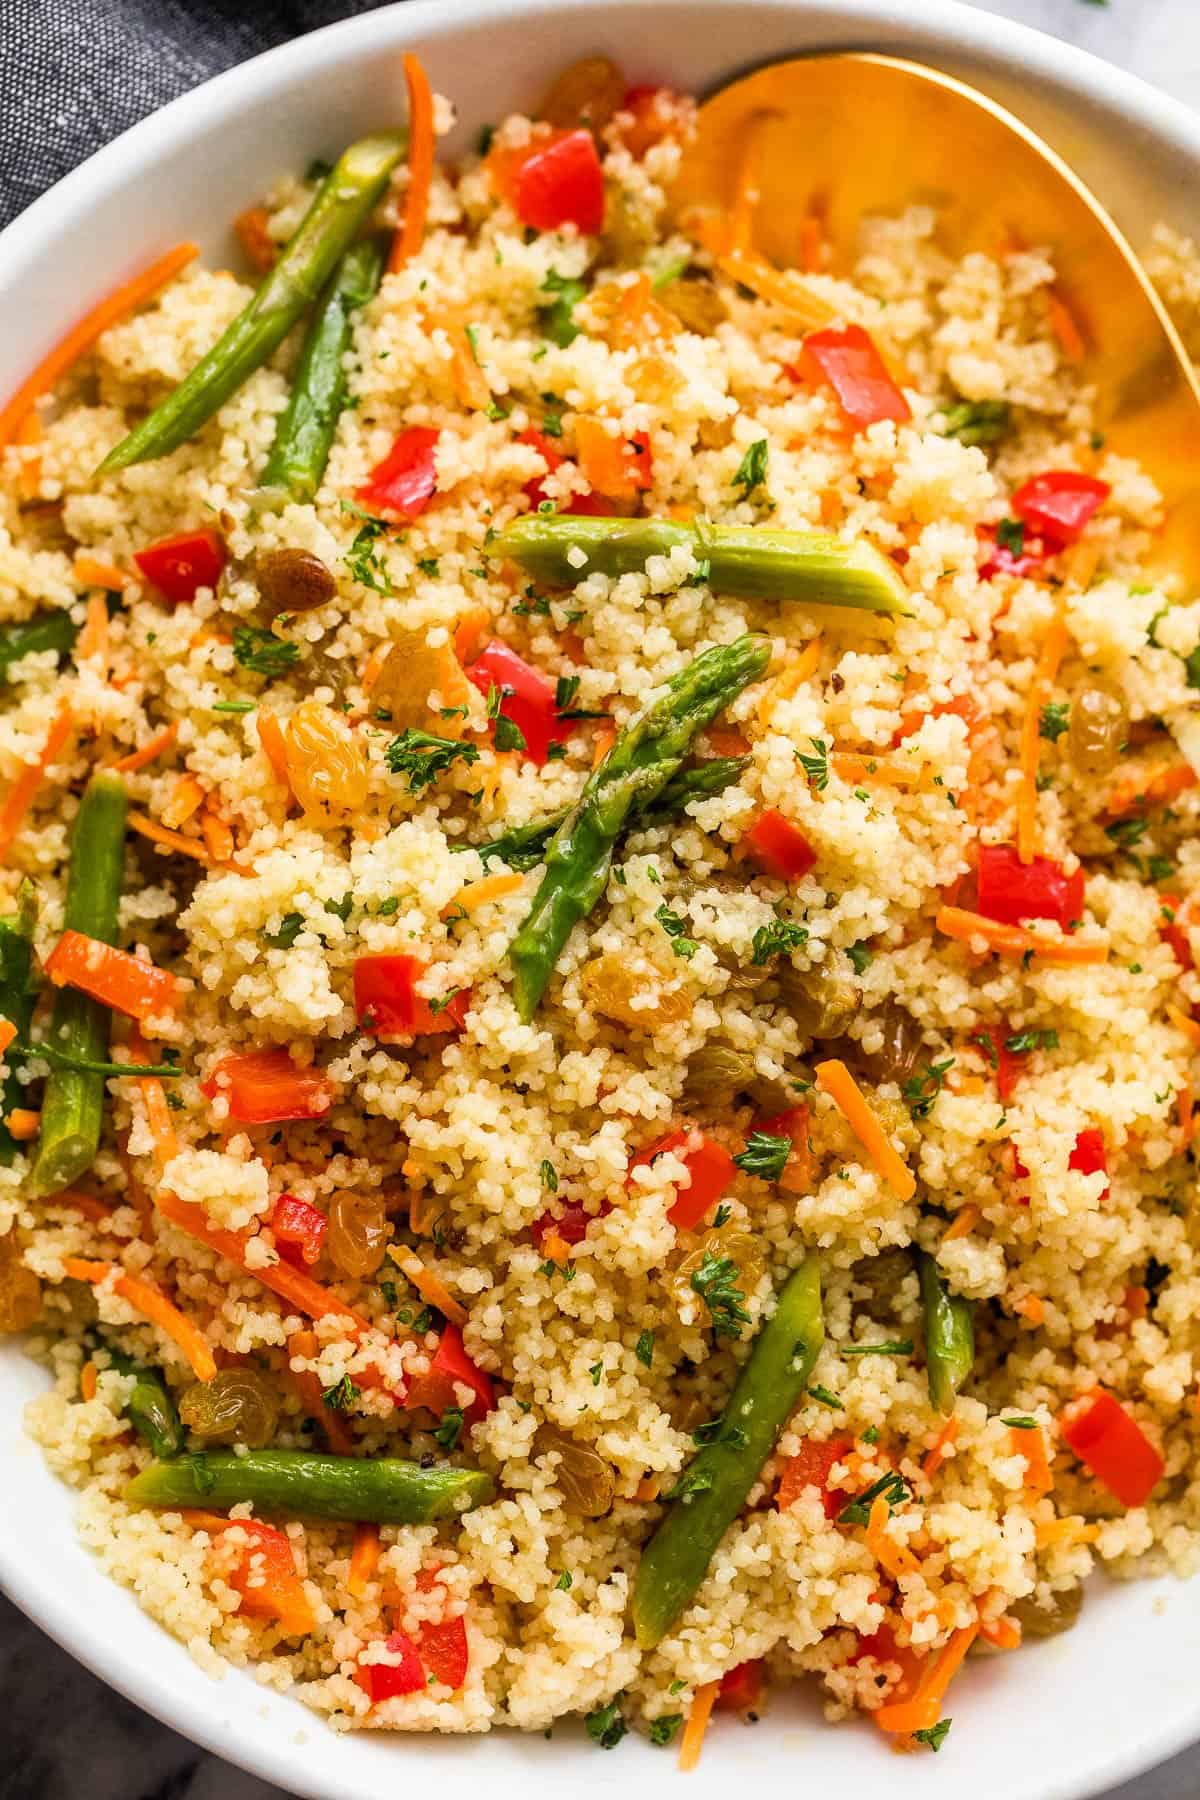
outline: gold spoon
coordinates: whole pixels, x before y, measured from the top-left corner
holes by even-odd
[[[696,137],[684,157],[673,198],[677,215],[686,225],[734,212],[739,191],[757,190],[753,208],[741,218],[751,247],[778,268],[795,268],[801,259],[803,219],[819,213],[824,237],[847,264],[861,219],[925,202],[937,210],[937,242],[953,255],[1023,246],[1047,248],[1054,260],[1061,339],[1096,392],[1096,421],[1108,447],[1138,460],[1163,492],[1168,518],[1155,558],[1200,588],[1200,386],[1183,344],[1132,247],[1098,200],[1056,152],[1018,118],[976,89],[934,68],[871,52],[816,55],[769,65],[719,91],[700,108]]]

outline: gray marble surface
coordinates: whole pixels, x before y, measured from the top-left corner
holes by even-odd
[[[72,1661],[0,1597],[0,1692],[5,1698],[5,1719],[0,1731],[0,1800],[285,1800],[279,1791],[198,1750],[129,1704]],[[975,4],[1040,28],[1112,60],[1200,108],[1200,0],[985,0],[972,0]],[[1200,1795],[1200,1747],[1111,1793],[1106,1800],[1197,1800]]]

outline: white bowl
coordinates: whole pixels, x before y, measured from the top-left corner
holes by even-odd
[[[534,99],[550,73],[587,51],[609,51],[636,80],[659,79],[699,92],[753,63],[806,48],[864,46],[902,51],[966,74],[1040,127],[1107,199],[1137,244],[1158,217],[1200,228],[1200,118],[1133,78],[1055,40],[947,0],[558,0],[412,0],[305,37],[215,79],[129,132],[60,183],[0,236],[0,396],[5,395],[90,302],[174,241],[191,236],[212,256],[229,254],[229,221],[279,174],[403,113],[399,51],[420,46],[435,87],[457,101],[463,146],[483,123]],[[752,1737],[730,1720],[711,1730],[688,1800],[726,1795],[752,1750],[758,1788],[800,1780],[807,1792],[887,1791],[896,1798],[971,1790],[975,1800],[1081,1800],[1153,1764],[1200,1734],[1200,1585],[1094,1583],[1081,1628],[1056,1641],[965,1668],[953,1690],[954,1733],[939,1757],[890,1757],[870,1725],[825,1728],[812,1695],[780,1696]],[[297,1795],[338,1800],[435,1780],[445,1800],[470,1800],[483,1787],[498,1800],[514,1800],[527,1782],[554,1781],[585,1797],[628,1783],[673,1781],[673,1757],[631,1737],[611,1755],[564,1727],[552,1743],[504,1731],[482,1739],[419,1739],[383,1734],[336,1735],[308,1711],[236,1672],[215,1683],[100,1570],[75,1539],[72,1494],[51,1477],[21,1427],[22,1407],[43,1379],[15,1344],[0,1353],[0,1458],[4,1464],[0,1584],[31,1618],[104,1679],[179,1732]]]

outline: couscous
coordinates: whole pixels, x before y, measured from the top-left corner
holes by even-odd
[[[1193,1570],[1200,1556],[1193,1094],[1200,1040],[1198,785],[1184,750],[1200,698],[1200,606],[1148,567],[1162,506],[1152,483],[1099,436],[1069,303],[1037,245],[950,259],[928,209],[865,222],[855,259],[836,258],[816,216],[797,222],[798,270],[768,268],[731,217],[688,225],[669,206],[694,107],[593,60],[452,168],[433,155],[451,113],[410,58],[411,143],[386,132],[280,186],[237,221],[246,276],[200,267],[183,245],[103,306],[0,413],[2,1143],[0,1317],[53,1372],[27,1426],[79,1499],[83,1541],[206,1666],[246,1665],[346,1729],[542,1731],[575,1714],[604,1748],[634,1725],[693,1760],[713,1706],[756,1717],[785,1684],[819,1682],[831,1719],[867,1712],[894,1744],[939,1748],[947,1686],[963,1657],[1073,1626],[1090,1571]],[[1163,239],[1160,275],[1195,333],[1200,279],[1192,246]]]

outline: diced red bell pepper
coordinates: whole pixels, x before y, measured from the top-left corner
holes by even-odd
[[[586,128],[560,129],[538,135],[519,151],[495,153],[490,164],[497,183],[523,223],[537,231],[554,231],[571,223],[584,235],[596,235],[604,228],[604,177],[594,138]]]
[[[1028,1051],[1013,1052],[1007,1048],[1007,1039],[1011,1035],[1007,1023],[1002,1021],[998,1025],[982,1028],[974,1034],[973,1039],[983,1050],[995,1073],[998,1097],[1005,1106],[1013,1096],[1018,1078],[1026,1066]]]
[[[1033,574],[1044,562],[1053,549],[1042,539],[1025,532],[1021,548],[1018,552],[1007,543],[1000,541],[999,528],[994,525],[978,526],[976,534],[985,551],[978,569],[982,579],[990,580],[1000,574],[1024,579]]]
[[[229,1521],[230,1526],[246,1533],[251,1541],[226,1579],[241,1597],[240,1612],[254,1617],[278,1620],[289,1635],[302,1637],[314,1630],[316,1621],[297,1571],[290,1541],[281,1530],[255,1520]]]
[[[905,422],[911,419],[911,409],[870,336],[860,325],[828,328],[809,334],[804,340],[801,362],[806,371],[831,386],[846,419],[857,431],[882,420]]]
[[[405,522],[413,520],[423,512],[436,491],[437,477],[435,450],[440,435],[437,429],[421,426],[407,427],[398,435],[390,451],[371,472],[366,482],[357,489],[356,498],[373,515]]]
[[[181,533],[159,541],[134,554],[134,560],[143,575],[167,600],[176,605],[192,601],[201,588],[215,589],[226,561],[225,544],[216,531],[206,529]]]
[[[560,716],[557,709],[555,685],[502,641],[493,639],[465,672],[480,692],[489,697],[494,689],[500,690],[499,716],[510,721],[524,740],[524,754],[538,767],[545,765],[551,745],[566,742],[574,728],[573,722]]]
[[[778,1181],[779,1187],[792,1192],[807,1192],[810,1184],[809,1137],[811,1118],[810,1107],[802,1104],[757,1122],[754,1129],[768,1136],[785,1137],[791,1140],[793,1147]]]
[[[403,1632],[394,1632],[386,1640],[386,1651],[396,1660],[386,1663],[359,1663],[352,1677],[374,1705],[396,1696],[420,1691],[427,1686],[426,1674],[417,1648]]]
[[[465,1422],[472,1425],[487,1415],[495,1406],[494,1388],[490,1377],[475,1365],[466,1352],[459,1327],[448,1321],[444,1326],[429,1372],[414,1378],[409,1384],[407,1402],[409,1408],[424,1407],[440,1415],[458,1404],[455,1391],[457,1385],[466,1385],[474,1391],[475,1398],[464,1411]]]
[[[360,1029],[384,1038],[452,1034],[462,1030],[471,1001],[470,989],[460,990],[435,1012],[429,999],[417,991],[417,984],[429,966],[417,957],[406,954],[379,953],[357,957],[354,966],[354,993],[356,1013]]]
[[[742,848],[768,874],[788,882],[799,881],[813,868],[817,860],[816,852],[800,830],[777,809],[772,808],[761,813],[742,840]]]
[[[465,1617],[459,1615],[439,1622],[422,1624],[418,1633],[417,1648],[426,1672],[439,1682],[456,1691],[464,1684],[469,1664],[469,1646]],[[426,1569],[418,1574],[416,1585],[423,1592],[428,1592],[438,1584],[438,1570]]]
[[[569,516],[611,516],[612,504],[603,494],[591,492],[585,494],[575,493],[564,503],[554,502],[557,509]],[[530,427],[519,434],[516,441],[527,444],[538,451],[546,463],[548,473],[553,473],[566,459],[553,442],[542,432]],[[544,477],[537,477],[523,485],[523,490],[529,501],[531,510],[536,511],[549,499],[544,486]]]
[[[632,122],[622,130],[622,139],[630,154],[637,158],[644,157],[648,150],[673,133],[677,124],[676,108],[678,97],[670,88],[653,84],[639,84],[629,88],[623,97],[621,111],[632,115]]]
[[[822,1441],[807,1438],[803,1440],[799,1452],[784,1463],[776,1497],[777,1508],[787,1510],[807,1487],[813,1486],[821,1490],[826,1518],[835,1519],[846,1503],[846,1498],[839,1490],[829,1491],[827,1486],[832,1467],[844,1458],[852,1447],[852,1440],[840,1436]]]
[[[286,1049],[276,1048],[223,1056],[201,1086],[208,1099],[221,1094],[227,1098],[230,1118],[240,1123],[259,1124],[319,1118],[329,1111],[336,1091],[328,1076],[315,1067],[300,1069],[293,1063]]]
[[[1127,1508],[1143,1506],[1165,1470],[1163,1458],[1130,1414],[1114,1397],[1097,1387],[1079,1401],[1070,1405],[1062,1416],[1062,1434],[1065,1441],[1096,1478]]]
[[[1028,863],[1022,863],[1015,848],[1007,845],[981,846],[978,863],[978,911],[985,917],[1014,926],[1030,918],[1052,920],[1067,931],[1080,921],[1084,902],[1084,875],[1081,867],[1069,876],[1055,860],[1036,856]]]
[[[1158,933],[1170,947],[1176,960],[1184,970],[1190,970],[1195,966],[1182,904],[1176,895],[1159,894],[1161,913]]]
[[[1078,1133],[1068,1163],[1069,1169],[1088,1174],[1102,1172],[1107,1175],[1108,1169],[1105,1142],[1101,1131],[1093,1126]],[[1111,1190],[1107,1181],[1101,1197],[1106,1197]]]
[[[319,1209],[295,1195],[283,1192],[277,1199],[271,1221],[271,1228],[281,1253],[289,1260],[296,1258],[311,1267],[319,1261],[328,1223],[327,1218]]]
[[[690,1184],[686,1189],[680,1189],[667,1217],[679,1229],[690,1229],[719,1201],[735,1177],[736,1169],[733,1159],[721,1145],[695,1128],[670,1132],[638,1153],[630,1167],[630,1176],[636,1168],[649,1166],[658,1156],[668,1152],[676,1153],[689,1172]]]
[[[715,1705],[717,1709],[745,1714],[754,1712],[761,1704],[764,1685],[764,1665],[762,1659],[754,1658],[736,1665],[725,1672],[721,1679]]]
[[[178,985],[174,976],[153,964],[78,931],[66,930],[45,964],[45,972],[55,986],[69,985],[110,1007],[140,1021],[172,1010],[177,1000]]]
[[[1095,477],[1076,471],[1051,471],[1029,479],[1013,494],[1011,503],[1014,514],[1057,549],[1076,541],[1091,518],[1112,492],[1109,484]]]
[[[552,1232],[569,1246],[582,1242],[591,1223],[606,1216],[613,1210],[610,1203],[603,1201],[596,1213],[589,1213],[579,1202],[566,1202],[557,1216],[549,1209],[532,1222],[530,1229],[535,1242],[540,1248],[547,1233]]]

